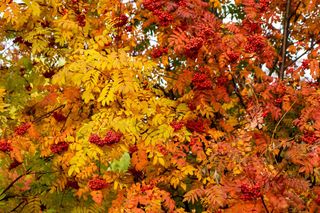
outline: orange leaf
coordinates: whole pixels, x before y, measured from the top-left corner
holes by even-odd
[[[103,200],[103,195],[101,190],[96,190],[98,191],[93,191],[89,194],[91,195],[93,200],[98,204],[101,205],[101,204]]]

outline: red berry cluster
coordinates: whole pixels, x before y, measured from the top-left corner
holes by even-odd
[[[248,38],[247,45],[246,44],[245,50],[250,53],[256,52],[257,53],[262,51],[262,50],[266,45],[264,37],[263,37],[259,35],[253,35]]]
[[[86,18],[84,14],[81,14],[77,16],[77,21],[79,25],[79,26],[84,27],[86,23],[85,17]]]
[[[302,62],[302,66],[301,64],[302,69],[308,69],[309,67],[309,62],[311,62],[307,59],[304,59]]]
[[[198,52],[202,46],[204,42],[202,38],[198,38],[196,37],[191,39],[190,39],[185,46],[184,51],[185,55],[190,58],[195,58],[198,54]]]
[[[151,190],[155,187],[154,186],[153,184],[148,184],[150,185],[143,185],[141,188],[141,192],[145,192],[146,191]]]
[[[29,123],[24,123],[22,124],[15,129],[15,134],[20,135],[20,136],[24,135],[31,126],[31,124]]]
[[[91,134],[89,138],[89,142],[97,145],[103,147],[101,146],[107,145],[111,145],[119,142],[122,136],[122,134],[114,131],[112,130],[108,131],[107,133],[103,140],[99,135],[95,134]]]
[[[55,73],[55,72],[53,69],[44,73],[43,74],[44,77],[47,78],[51,78]]]
[[[144,8],[145,8],[153,12],[153,15],[157,16],[159,20],[161,26],[168,26],[173,20],[173,18],[171,14],[167,12],[162,9],[162,5],[161,2],[152,0],[144,0],[143,3]]]
[[[250,186],[247,184],[242,184],[240,188],[241,190],[242,195],[241,196],[240,195],[241,199],[246,200],[252,200],[260,197],[261,195],[260,186],[258,185]]]
[[[154,15],[158,17],[160,25],[163,26],[168,26],[173,20],[173,18],[171,14],[165,11],[157,10],[155,10],[154,13]]]
[[[173,131],[178,131],[179,130],[184,126],[184,122],[180,121],[181,122],[174,121],[170,123],[170,126],[175,130]]]
[[[204,121],[201,119],[197,119],[199,120],[188,120],[186,124],[186,127],[192,132],[197,132],[201,133],[204,132]]]
[[[320,195],[317,195],[317,196],[314,200],[319,206],[320,204]]]
[[[144,8],[153,12],[154,11],[161,7],[161,5],[162,5],[160,1],[148,0],[144,0],[143,3]]]
[[[268,10],[270,2],[270,0],[259,0],[258,4],[257,2],[256,4],[256,8],[258,8],[262,13]]]
[[[207,78],[209,77],[205,74],[203,73],[195,73],[192,80],[192,84],[194,85],[195,89],[202,90],[211,89],[212,87],[212,81]]]
[[[15,159],[14,160],[11,164],[10,164],[8,169],[11,170],[17,167],[23,163],[21,162],[20,162]]]
[[[163,54],[167,54],[168,52],[168,48],[155,47],[152,51],[151,54],[152,58],[158,58],[162,56]]]
[[[116,22],[115,27],[121,27],[127,24],[128,18],[126,15],[122,14],[117,18]]]
[[[166,156],[169,152],[168,151],[165,147],[159,144],[156,145],[156,146],[159,152]]]
[[[212,38],[214,36],[214,32],[213,29],[205,25],[202,25],[198,27],[201,29],[197,32],[197,34],[198,36],[205,40],[205,39],[210,38]]]
[[[228,82],[228,78],[225,76],[221,76],[216,79],[217,80],[217,84],[218,86],[222,86],[226,84]]]
[[[135,145],[133,145],[129,147],[129,153],[132,154],[137,151],[138,151],[138,147]]]
[[[233,63],[237,62],[240,56],[240,53],[232,51],[228,51],[230,52],[227,52],[227,55],[229,62]]]
[[[312,144],[316,142],[318,138],[317,138],[313,132],[305,132],[301,139],[303,142],[310,144]]]
[[[202,144],[199,138],[195,137],[192,137],[189,144],[192,148],[193,146],[197,147],[201,147],[202,145]]]
[[[109,131],[108,131],[104,139],[105,143],[108,145],[115,144],[113,143],[118,143],[120,140],[122,136],[122,134],[111,130]]]
[[[66,189],[67,188],[79,189],[80,188],[77,181],[73,180],[68,180],[66,185]]]
[[[109,184],[103,179],[97,178],[95,179],[93,179],[89,181],[88,185],[91,190],[100,190],[108,187]]]
[[[63,152],[68,150],[69,144],[67,142],[61,141],[61,142],[56,143],[58,144],[52,144],[50,147],[50,148],[52,152],[52,153],[59,154]]]
[[[54,112],[53,115],[54,119],[59,122],[65,121],[66,119],[66,118],[63,114],[56,112]]]
[[[290,74],[294,73],[294,68],[293,67],[289,67],[286,71],[286,74]]]
[[[190,102],[189,101],[188,106],[191,111],[196,110],[196,106],[194,102]]]
[[[261,23],[257,22],[254,22],[250,20],[246,19],[243,21],[243,25],[244,29],[245,29],[250,33],[260,33],[261,31]]]
[[[282,98],[276,98],[275,101],[274,101],[276,106],[280,106],[283,101]]]
[[[12,147],[11,144],[6,141],[2,141],[1,143],[0,141],[0,151],[4,152],[8,152],[12,151]]]

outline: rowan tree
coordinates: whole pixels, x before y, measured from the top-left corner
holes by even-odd
[[[3,0],[0,4],[0,170],[0,207],[3,212],[225,212],[318,212],[320,208],[320,102],[319,83],[320,1],[273,0],[156,0],[117,1],[105,0],[23,0],[19,1]]]

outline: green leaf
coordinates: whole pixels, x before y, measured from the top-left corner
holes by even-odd
[[[130,163],[130,156],[128,152],[125,152],[119,160],[115,160],[111,162],[110,167],[111,171],[115,171],[124,172],[128,170]]]

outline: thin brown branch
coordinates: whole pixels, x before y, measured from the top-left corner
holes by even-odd
[[[31,170],[29,169],[23,174],[22,174],[19,176],[14,180],[4,189],[0,195],[1,196],[2,195],[7,191],[20,179],[24,176],[30,174],[31,172]]]
[[[302,57],[314,48],[317,43],[320,42],[320,39],[314,42],[311,42],[311,46],[303,53],[299,56],[293,60],[287,65],[285,66],[285,70],[286,69],[295,63]]]
[[[282,51],[281,58],[282,56],[281,63],[279,74],[279,77],[282,81],[284,77],[285,64],[286,62],[287,46],[289,34],[290,17],[289,19],[290,12],[291,0],[287,0],[284,21],[283,30],[284,28],[283,36],[282,47]]]
[[[65,107],[65,104],[62,105],[58,106],[60,107],[57,107],[50,111],[42,115],[34,120],[35,123],[38,122],[43,119],[50,116],[51,114],[57,110],[58,110]]]

